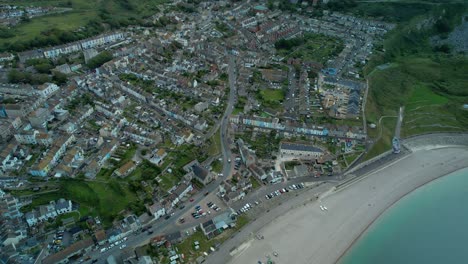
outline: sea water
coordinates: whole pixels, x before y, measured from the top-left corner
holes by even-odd
[[[417,189],[404,197],[380,216],[351,248],[338,263],[343,264],[401,264],[405,263],[418,264],[435,264],[468,263],[468,169],[463,169],[429,183]]]

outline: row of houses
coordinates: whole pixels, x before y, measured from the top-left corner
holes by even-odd
[[[60,215],[73,211],[73,206],[71,200],[66,200],[62,198],[56,201],[52,201],[48,204],[39,206],[37,210],[35,209],[25,214],[25,218],[27,223],[30,227],[34,226],[41,222],[47,221],[49,219],[53,219]]]
[[[282,122],[277,118],[246,117],[240,115],[230,116],[230,122],[239,125],[251,126],[256,127],[268,129],[272,129],[286,132],[307,135],[320,136],[324,137],[326,136],[342,138],[361,139],[361,140],[366,138],[366,134],[358,129],[344,126],[342,128],[331,126],[327,127],[326,125],[318,126],[297,126],[301,124],[289,124],[286,122]]]
[[[125,39],[125,33],[121,32],[116,32],[114,33],[106,34],[91,38],[63,45],[57,46],[43,50],[34,50],[22,52],[18,54],[19,60],[24,63],[28,60],[32,59],[45,58],[56,58],[63,54],[68,54],[101,46],[116,42],[117,41]]]

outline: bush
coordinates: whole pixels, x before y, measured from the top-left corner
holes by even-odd
[[[99,67],[105,63],[113,59],[113,54],[108,51],[103,51],[95,57],[90,60],[87,64],[87,67],[91,69],[94,69]]]

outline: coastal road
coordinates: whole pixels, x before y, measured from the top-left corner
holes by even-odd
[[[385,165],[347,187],[333,192],[320,198],[321,203],[316,202],[313,195],[301,195],[296,198],[304,200],[301,205],[280,215],[270,215],[275,209],[264,215],[257,217],[257,220],[246,226],[236,235],[223,244],[219,249],[208,257],[207,263],[229,263],[236,264],[266,262],[268,256],[277,263],[331,264],[336,262],[340,257],[380,214],[406,194],[426,183],[439,177],[468,166],[468,148],[454,147],[450,148],[426,149],[413,152],[392,163]],[[265,238],[260,240],[254,238],[256,234],[261,234]],[[329,210],[321,210],[319,204],[326,206]],[[273,256],[273,252],[278,252],[277,256]],[[277,207],[283,207],[286,203]]]

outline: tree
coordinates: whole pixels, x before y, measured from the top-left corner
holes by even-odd
[[[65,84],[67,81],[67,75],[63,73],[56,71],[53,72],[53,77],[52,79],[54,83],[58,85]]]
[[[28,82],[29,80],[30,79],[26,77],[26,74],[15,69],[12,69],[8,74],[8,81],[11,83],[17,83]]]
[[[113,59],[113,54],[108,51],[103,51],[95,57],[90,60],[87,65],[89,69],[94,69],[99,67],[105,63]]]
[[[37,72],[46,74],[50,73],[50,71],[53,67],[53,65],[46,63],[40,63],[42,64],[38,64],[34,65],[34,69],[35,68]]]

